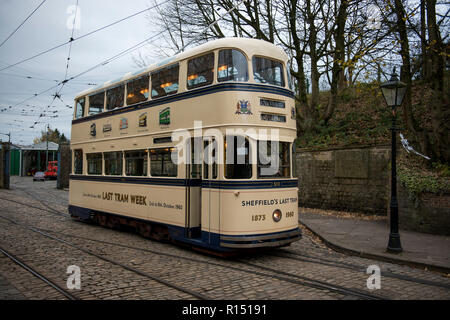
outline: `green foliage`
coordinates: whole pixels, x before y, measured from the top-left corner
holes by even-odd
[[[41,131],[41,137],[38,137],[33,140],[34,145],[35,144],[49,140],[47,141],[53,142],[58,144],[61,142],[66,142],[68,141],[63,132],[61,134],[57,128],[53,130],[49,128],[47,133],[45,130]]]
[[[414,168],[410,168],[403,166],[398,169],[398,174],[397,172],[399,182],[403,185],[412,193],[416,195],[426,192],[438,194],[450,193],[450,179],[437,176],[433,175],[427,175],[420,171],[416,171]]]
[[[433,163],[433,168],[436,169],[437,173],[440,177],[445,177],[449,178],[450,176],[450,165],[448,164],[443,164],[439,162],[435,163]]]

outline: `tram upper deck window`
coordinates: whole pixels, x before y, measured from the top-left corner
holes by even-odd
[[[237,50],[233,49],[225,49],[219,51],[218,66],[217,74],[218,74],[218,82],[231,81],[248,81],[248,71],[247,60],[243,53]]]
[[[101,175],[102,173],[102,153],[89,153],[91,154],[86,154],[87,160],[88,170],[88,174]]]
[[[127,85],[127,100],[126,98],[127,105],[129,105],[148,100],[149,94],[149,75],[145,75],[143,76],[135,79],[128,82]]]
[[[176,159],[172,159],[172,153],[174,157],[177,156],[177,152],[175,148],[162,148],[158,149],[150,149],[150,158],[151,176],[155,176],[176,177],[177,175],[177,166]]]
[[[274,60],[266,58],[260,57],[253,57],[252,61],[253,67],[254,82],[258,83],[269,84],[284,87],[285,83],[283,71],[283,66],[281,62]]]
[[[173,65],[169,66],[160,70],[156,72],[151,75],[152,89],[152,98],[157,98],[176,93],[178,91],[179,83],[179,67],[178,63]]]
[[[121,85],[106,91],[106,110],[114,110],[112,109],[123,107],[124,103],[124,87],[125,86]]]
[[[85,97],[84,97],[76,100],[75,118],[76,119],[80,118],[84,116],[85,107],[85,103],[86,101]]]
[[[258,178],[273,178],[277,177],[286,178],[290,178],[290,148],[288,142],[269,141],[260,140],[258,143],[258,155],[257,153],[258,163],[257,170],[258,174]]]
[[[102,92],[89,96],[89,115],[92,115],[97,114],[103,111],[104,107],[104,100],[105,92]]]
[[[105,173],[105,175],[122,175],[123,168],[122,170],[123,159],[122,152],[118,151],[120,152],[110,152],[104,153]]]
[[[132,151],[125,151],[125,168],[127,176],[147,176],[147,165],[148,159],[146,150],[136,150]]]
[[[211,84],[213,81],[214,57],[214,53],[212,52],[189,60],[188,63],[187,84],[187,88],[191,89]]]
[[[225,141],[225,178],[230,179],[248,179],[252,177],[252,166],[250,162],[251,149],[249,143],[248,139],[242,136],[226,136]]]

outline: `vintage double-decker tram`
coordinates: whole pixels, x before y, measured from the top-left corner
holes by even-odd
[[[259,40],[236,38],[227,38],[209,42],[139,71],[81,93],[75,99],[75,108],[71,137],[73,169],[70,179],[69,212],[75,218],[92,221],[111,227],[129,225],[146,237],[184,242],[205,249],[224,252],[244,249],[283,246],[299,239],[301,234],[298,224],[297,180],[294,176],[292,151],[296,133],[295,107],[285,53],[275,45]],[[271,156],[278,161],[276,170],[267,170],[272,165],[260,160],[259,154]]]

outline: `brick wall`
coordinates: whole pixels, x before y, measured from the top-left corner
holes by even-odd
[[[353,148],[340,148],[324,150],[318,150],[298,149],[295,156],[296,171],[299,179],[299,205],[308,207],[354,211],[386,215],[387,211],[387,202],[389,195],[389,174],[388,166],[390,159],[390,145],[385,145]]]
[[[399,220],[399,224],[400,228],[410,230],[427,233],[446,235],[450,235],[450,194],[437,195],[429,193],[424,193],[420,195],[415,195],[411,193],[399,183],[398,188]]]

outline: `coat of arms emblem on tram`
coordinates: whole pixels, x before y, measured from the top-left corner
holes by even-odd
[[[251,105],[249,101],[245,100],[239,100],[237,104],[237,109],[235,114],[252,114],[251,109]]]

